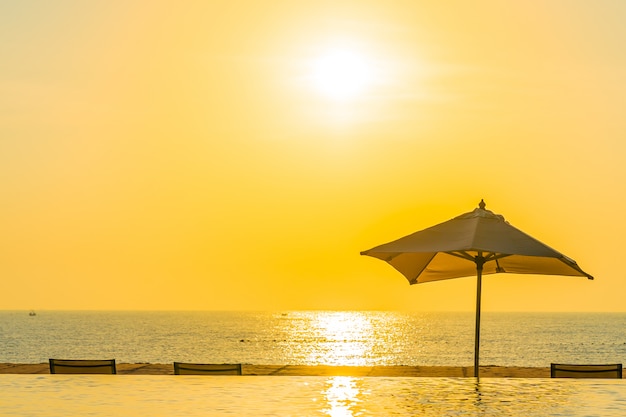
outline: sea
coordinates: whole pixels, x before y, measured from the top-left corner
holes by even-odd
[[[31,315],[26,311],[0,311],[0,363],[45,363],[50,358],[115,358],[118,363],[171,363],[175,361],[269,365],[418,366],[473,366],[475,314],[471,312],[312,311],[282,311],[264,312],[242,311],[38,311]],[[481,320],[480,365],[547,367],[553,362],[568,363],[626,363],[626,313],[559,313],[483,312]]]

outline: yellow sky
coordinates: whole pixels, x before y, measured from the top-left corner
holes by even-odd
[[[625,311],[626,279],[623,272],[626,201],[626,25],[626,1],[608,0],[434,2],[430,1],[62,1],[43,1],[0,2],[0,293],[0,309],[252,309],[259,310],[318,309],[474,310],[474,278],[412,286],[387,264],[358,253],[472,210],[483,197],[489,208],[520,229],[578,261],[596,280],[566,277],[532,277],[501,274],[484,277],[483,311]],[[330,91],[362,81],[341,98],[321,86],[319,68],[333,53],[354,56],[358,65],[343,64],[344,76]]]

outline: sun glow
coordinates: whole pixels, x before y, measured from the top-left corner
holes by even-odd
[[[334,100],[347,100],[356,98],[365,92],[367,88],[371,86],[374,80],[374,69],[373,64],[363,55],[354,50],[347,49],[336,49],[330,50],[320,56],[314,61],[313,70],[313,80],[315,88],[323,95]]]

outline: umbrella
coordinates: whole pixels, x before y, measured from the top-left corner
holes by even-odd
[[[406,277],[411,285],[422,283],[477,275],[474,376],[478,378],[479,368],[480,317],[482,276],[486,274],[506,273],[576,276],[594,278],[581,269],[574,260],[558,252],[509,224],[503,217],[485,208],[485,204],[482,199],[478,208],[450,220],[393,241],[362,252],[361,255],[371,256],[387,262]]]

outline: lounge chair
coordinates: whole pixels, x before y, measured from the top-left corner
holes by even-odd
[[[116,374],[116,366],[115,359],[103,360],[77,360],[55,359],[49,359],[50,369],[50,374]]]
[[[192,363],[174,362],[174,374],[177,375],[242,375],[242,364],[208,364]]]
[[[622,364],[565,364],[551,363],[551,378],[622,378]]]

